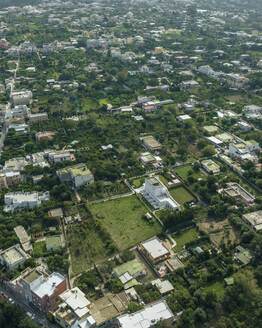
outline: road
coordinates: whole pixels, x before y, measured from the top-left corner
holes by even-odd
[[[53,324],[47,320],[45,314],[41,312],[34,308],[18,294],[13,292],[4,282],[0,281],[0,292],[3,293],[7,294],[8,297],[13,299],[16,305],[26,312],[29,312],[34,315],[34,320],[43,327],[48,328],[58,328],[58,326],[54,324]]]

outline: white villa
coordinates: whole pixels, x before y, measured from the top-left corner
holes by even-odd
[[[173,198],[169,193],[167,188],[162,184],[158,177],[153,177],[149,178],[146,178],[145,184],[143,189],[141,192],[142,194],[149,203],[156,209],[161,209],[165,208],[173,210],[180,210],[180,206]]]

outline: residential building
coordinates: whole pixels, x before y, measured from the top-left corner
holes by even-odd
[[[114,268],[113,272],[113,276],[119,278],[122,283],[125,284],[131,280],[134,279],[145,276],[147,273],[145,268],[143,264],[136,257],[136,259],[129,261]]]
[[[81,163],[79,164],[61,169],[56,172],[61,182],[65,182],[69,183],[72,187],[74,189],[80,188],[81,186],[89,184],[94,182],[93,174],[91,172],[87,167],[85,164]]]
[[[16,186],[22,182],[23,181],[23,177],[20,173],[19,171],[7,171],[9,172],[4,172],[0,173],[0,189],[9,188],[15,186]]]
[[[258,114],[262,112],[262,106],[252,105],[248,105],[244,106],[244,111],[249,114]]]
[[[166,295],[174,290],[174,288],[172,284],[171,284],[169,280],[163,280],[157,279],[153,281],[152,280],[151,284],[157,287],[161,295]]]
[[[47,132],[40,132],[35,134],[36,141],[39,142],[41,138],[46,138],[50,140],[52,140],[54,137],[56,133],[57,132],[49,131],[51,132],[45,131]]]
[[[239,123],[238,121],[238,126],[241,132],[245,133],[250,131],[254,129],[253,128],[252,125],[251,125],[244,121],[240,121]]]
[[[47,201],[50,197],[49,192],[11,192],[6,194],[5,193],[4,200],[5,204],[4,209],[5,212],[8,212],[18,210],[22,210],[27,207],[31,209],[37,206],[40,206],[43,201]]]
[[[43,113],[29,114],[28,116],[30,123],[38,122],[39,121],[48,120],[48,114],[45,112]]]
[[[141,193],[152,206],[156,209],[160,209],[167,208],[173,210],[180,210],[180,206],[173,198],[169,193],[167,188],[161,182],[158,177],[153,177],[149,178],[146,178],[144,187]]]
[[[184,81],[180,84],[181,90],[185,91],[188,90],[198,88],[200,87],[200,85],[197,81],[191,80],[189,81]]]
[[[52,313],[56,321],[61,327],[66,328],[89,328],[96,327],[96,322],[94,318],[90,314],[89,308],[91,303],[89,301],[85,296],[85,294],[77,287],[65,291],[58,296],[59,302],[60,302],[58,306]]]
[[[216,174],[220,172],[220,168],[218,164],[216,164],[213,160],[207,159],[209,160],[205,160],[201,162],[202,167],[209,173],[211,173]]]
[[[30,241],[31,239],[32,238],[28,235],[23,226],[20,225],[20,226],[15,227],[14,230],[19,240],[22,247],[25,252],[30,253],[32,252],[32,246]]]
[[[63,151],[56,151],[48,153],[48,159],[55,163],[63,161],[75,161],[76,159],[74,155],[75,154],[70,153],[70,151],[65,151],[61,150]]]
[[[255,199],[256,198],[238,184],[236,183],[230,183],[228,187],[224,189],[224,191],[228,196],[236,198],[244,201],[246,205],[251,205],[254,203]]]
[[[150,151],[161,151],[162,149],[162,145],[152,136],[144,136],[146,137],[141,137],[140,139],[145,147],[146,148]]]
[[[242,217],[243,221],[245,222],[252,227],[253,230],[257,232],[261,230],[262,230],[262,210],[258,210],[260,211],[257,211],[245,214]]]
[[[163,244],[158,237],[154,237],[152,238],[147,240],[139,244],[138,249],[149,261],[152,265],[154,265],[162,261],[163,261],[167,260],[170,256],[170,251]]]
[[[64,276],[59,273],[54,272],[50,274],[50,275],[46,273],[42,267],[31,269],[29,268],[23,271],[19,277],[9,282],[9,286],[23,297],[27,302],[32,303],[36,307],[42,312],[46,312],[52,310],[57,306],[58,300],[58,296],[62,293],[67,289],[66,280]]]
[[[14,129],[16,134],[20,135],[21,134],[27,133],[28,131],[28,125],[26,124],[10,124],[9,127],[9,129]]]
[[[121,315],[117,319],[118,324],[120,328],[139,328],[143,327],[148,328],[155,326],[158,322],[162,320],[172,322],[174,321],[174,316],[172,312],[168,306],[165,300],[162,300],[155,302],[145,306],[143,309],[134,313],[129,313]]]
[[[25,166],[29,165],[29,161],[26,158],[22,157],[16,157],[18,158],[13,158],[9,160],[6,161],[4,165],[3,170],[5,172],[18,172],[22,171],[25,167]]]
[[[23,264],[30,256],[23,251],[19,244],[12,246],[5,250],[1,251],[0,252],[0,264],[6,266],[8,270],[9,269],[14,269],[21,264]]]
[[[31,101],[32,97],[32,92],[30,91],[26,91],[26,90],[24,91],[17,91],[12,93],[11,97],[11,101],[14,106],[21,105],[29,105]]]
[[[246,249],[239,245],[240,246],[237,246],[235,250],[235,254],[234,256],[236,260],[240,265],[244,266],[248,264],[249,264],[252,259],[252,256],[249,250]]]
[[[248,84],[249,80],[249,79],[245,77],[238,74],[231,73],[229,74],[225,74],[225,77],[228,84],[235,88],[239,88],[237,89],[243,88]]]

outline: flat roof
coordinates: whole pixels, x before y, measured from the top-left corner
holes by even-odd
[[[144,142],[150,146],[150,147],[155,148],[159,147],[159,148],[163,146],[152,136],[146,136],[141,138],[143,141]]]
[[[213,125],[208,125],[210,126],[205,126],[203,127],[206,131],[211,133],[212,132],[217,132],[219,128],[218,127]]]
[[[80,176],[84,175],[91,174],[91,172],[87,167],[85,164],[81,163],[73,166],[68,167],[58,170],[58,173],[70,173],[70,172],[75,176]]]
[[[121,327],[124,328],[149,328],[156,324],[159,321],[163,319],[164,320],[173,318],[173,314],[164,300],[163,300],[156,302],[149,305],[145,306],[145,308],[137,312],[130,314],[125,314],[119,317],[118,318],[118,323],[119,321]]]
[[[20,247],[21,246],[13,246],[5,251],[1,254],[4,260],[10,265],[14,264],[17,262],[22,260],[26,258],[26,254],[24,253]]]
[[[262,210],[258,210],[260,211],[257,211],[249,213],[243,215],[243,219],[244,219],[250,223],[255,229],[257,231],[262,229]]]
[[[29,284],[30,284],[34,281],[38,279],[42,274],[38,271],[36,270],[34,270],[30,272],[25,276],[23,277],[23,281],[24,280]]]
[[[165,247],[157,237],[155,237],[153,238],[141,243],[141,244],[144,248],[152,257],[154,259],[158,258],[165,255],[169,254],[169,250]]]
[[[63,282],[65,278],[61,274],[54,272],[40,284],[32,288],[33,292],[41,298],[46,295],[51,296],[55,290],[58,285]]]

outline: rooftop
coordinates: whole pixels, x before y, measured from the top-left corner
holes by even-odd
[[[148,328],[153,326],[159,321],[162,319],[169,319],[173,318],[173,314],[165,301],[161,300],[161,301],[156,302],[146,306],[145,308],[137,312],[130,314],[125,314],[119,317],[118,318],[121,328]]]
[[[42,275],[39,271],[35,270],[30,271],[27,275],[26,274],[23,278],[23,280],[24,280],[29,284],[30,284],[36,280]]]
[[[81,176],[91,174],[90,170],[87,168],[85,164],[82,163],[72,166],[61,169],[58,171],[60,174],[64,174],[69,173],[73,174],[75,176]]]
[[[162,256],[169,254],[169,250],[165,247],[157,237],[153,237],[153,238],[141,243],[141,244],[147,252],[151,255],[153,259],[156,259]]]
[[[59,273],[54,272],[48,277],[40,284],[39,284],[32,289],[34,293],[38,295],[41,298],[46,295],[51,296],[55,290],[58,285],[63,282],[65,278]]]

